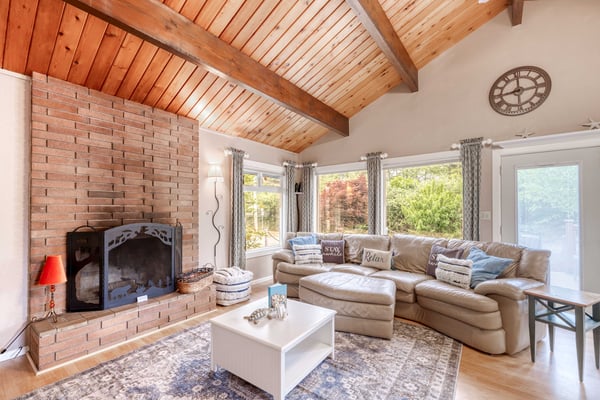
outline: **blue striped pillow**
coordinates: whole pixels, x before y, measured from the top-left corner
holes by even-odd
[[[302,245],[294,245],[293,248],[295,255],[294,254],[296,264],[316,264],[314,263],[322,264],[323,260],[321,248],[321,244],[306,244]]]

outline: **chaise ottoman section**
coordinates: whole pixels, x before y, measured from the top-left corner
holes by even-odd
[[[287,296],[290,297],[295,298],[299,297],[299,288],[298,290],[299,281],[302,277],[306,276],[330,271],[333,264],[297,264],[284,262],[280,262],[276,274],[276,281],[287,285]]]
[[[396,288],[394,283],[388,280],[373,278],[365,276],[336,272],[326,272],[301,278],[299,282],[299,296],[302,301],[327,308],[336,310],[335,325],[336,330],[390,339],[393,333],[394,308]]]

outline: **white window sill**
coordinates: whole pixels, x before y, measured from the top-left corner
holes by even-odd
[[[258,249],[254,250],[246,251],[246,258],[249,259],[266,256],[271,255],[280,249],[280,247],[270,247],[266,248]]]

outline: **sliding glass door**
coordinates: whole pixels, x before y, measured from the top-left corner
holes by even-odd
[[[506,156],[502,156],[502,215],[501,230],[502,240],[526,246],[551,250],[550,284],[558,286],[600,292],[600,268],[597,262],[600,256],[600,237],[598,225],[600,215],[599,198],[599,182],[597,173],[600,169],[600,148],[588,148],[586,149],[566,150]]]

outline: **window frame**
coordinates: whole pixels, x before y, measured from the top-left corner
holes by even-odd
[[[381,187],[382,194],[380,194],[381,202],[381,218],[382,234],[387,235],[389,234],[387,223],[387,200],[386,196],[387,192],[387,181],[385,178],[385,171],[389,169],[411,168],[442,164],[461,162],[459,151],[445,151],[443,152],[429,153],[427,154],[411,156],[399,157],[382,160],[382,177],[383,181]]]
[[[315,205],[316,212],[314,214],[314,219],[313,224],[318,230],[319,224],[319,214],[318,210],[319,206],[319,180],[321,175],[340,174],[348,173],[353,172],[363,172],[367,173],[367,165],[366,161],[361,161],[359,162],[347,163],[341,164],[318,167],[316,167],[315,172],[316,177],[315,182],[315,186],[313,202]]]
[[[280,193],[279,220],[279,237],[280,245],[275,246],[263,247],[255,249],[246,250],[246,258],[254,258],[272,254],[282,247],[284,236],[282,230],[285,225],[285,214],[283,208],[286,203],[286,183],[284,177],[284,167],[250,160],[244,160],[243,175],[250,173],[254,173],[260,175],[274,175],[280,177],[280,186],[262,186],[259,178],[258,186],[251,186],[243,185],[242,189],[244,194],[248,191],[259,192]]]

